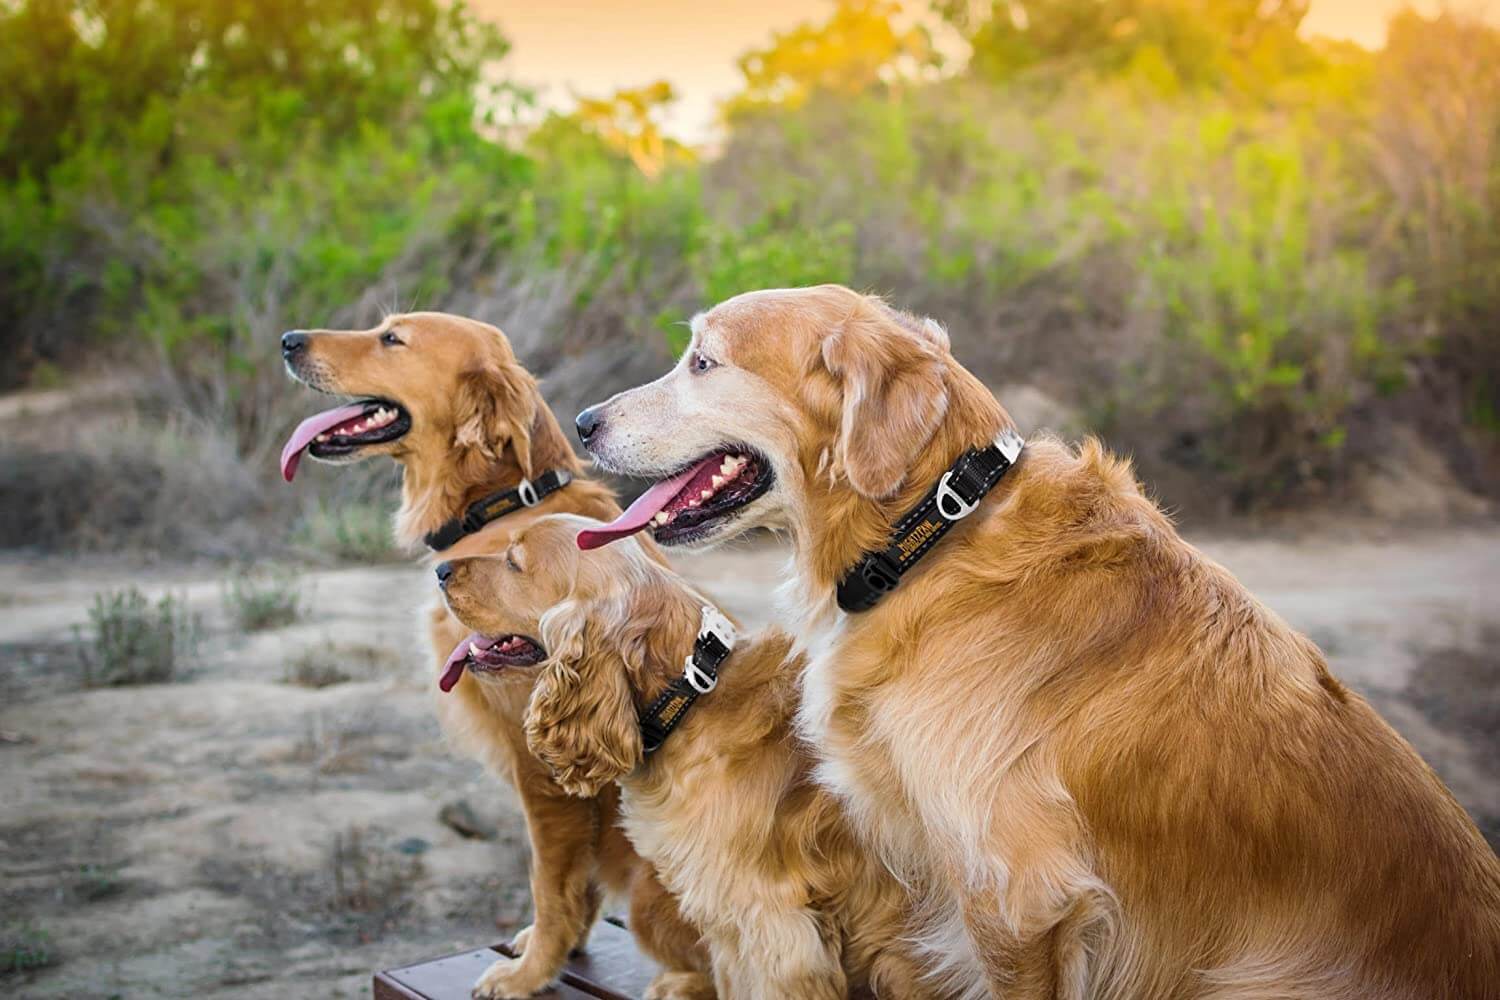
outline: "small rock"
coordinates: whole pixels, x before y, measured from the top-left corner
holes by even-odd
[[[498,831],[494,826],[481,819],[467,802],[461,799],[444,805],[439,812],[439,820],[462,836],[469,839],[492,840],[496,838]]]

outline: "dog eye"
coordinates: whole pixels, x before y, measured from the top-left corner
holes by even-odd
[[[388,331],[380,336],[380,342],[386,346],[401,346],[403,343],[393,331]]]
[[[690,358],[690,368],[693,372],[701,374],[706,372],[717,366],[717,362],[713,361],[702,354],[695,351]]]
[[[515,558],[513,548],[508,548],[505,552],[505,561],[508,567],[513,571],[518,573],[523,571],[521,567]]]

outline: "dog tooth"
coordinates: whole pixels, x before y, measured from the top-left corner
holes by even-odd
[[[712,477],[711,484],[714,489],[722,487],[727,480],[722,476],[717,475]]]
[[[704,500],[708,499],[713,496],[713,490],[709,489],[703,489],[700,494],[700,499]]]
[[[734,465],[734,459],[730,456],[726,456],[721,464],[720,472],[727,476],[732,472]]]
[[[482,656],[482,651],[475,642],[470,642],[469,647],[469,654],[477,657]]]

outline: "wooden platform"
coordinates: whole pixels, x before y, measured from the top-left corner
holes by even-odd
[[[603,920],[593,929],[586,952],[570,960],[557,987],[536,996],[571,1000],[639,1000],[658,970],[654,962],[639,953],[628,930]],[[377,973],[373,981],[375,1000],[469,1000],[472,986],[487,967],[500,957],[512,954],[505,945],[495,945]]]

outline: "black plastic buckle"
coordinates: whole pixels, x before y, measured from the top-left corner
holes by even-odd
[[[901,574],[900,566],[884,551],[868,553],[857,568],[863,580],[874,590],[882,595],[893,590],[899,585]]]

